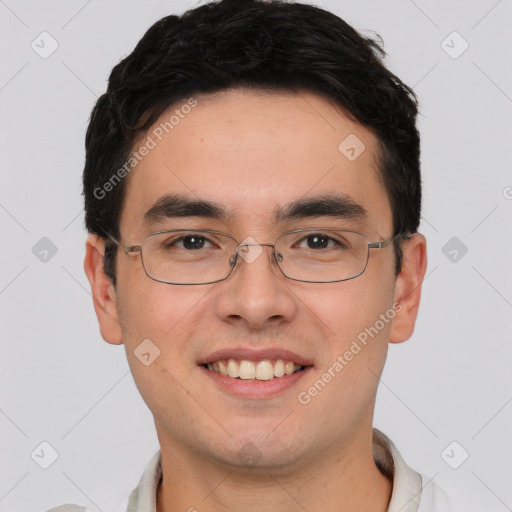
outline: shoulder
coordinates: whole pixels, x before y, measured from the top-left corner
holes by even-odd
[[[139,483],[135,489],[126,489],[120,492],[116,491],[115,496],[110,496],[106,502],[97,503],[98,506],[91,501],[89,505],[67,504],[63,504],[44,512],[98,512],[99,509],[103,512],[116,512],[137,511],[139,510],[150,511],[155,509],[153,504],[156,500],[156,490],[160,479],[162,475],[161,460],[161,453],[159,449],[153,456],[145,468]]]
[[[68,503],[70,504],[64,504],[50,509],[44,512],[98,512],[99,507],[94,506],[92,503],[88,505],[82,505],[74,504]],[[101,508],[102,512],[126,512],[127,502],[128,500],[126,496],[125,498],[120,500],[116,499],[109,503],[101,503]]]
[[[451,500],[443,490],[435,483],[424,475],[421,473],[422,487],[421,498],[417,512],[458,512]]]
[[[106,502],[104,501],[95,504],[91,502],[87,505],[82,505],[67,503],[45,511],[46,512],[98,512],[99,509],[103,512],[126,512],[127,508],[129,492],[123,492],[114,497],[109,498]]]

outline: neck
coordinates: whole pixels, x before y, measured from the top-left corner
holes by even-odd
[[[163,479],[157,493],[157,512],[176,512],[190,511],[229,512],[243,510],[247,512],[274,512],[277,508],[281,512],[290,512],[302,509],[311,512],[330,510],[341,512],[358,512],[363,509],[375,512],[387,512],[393,484],[378,469],[372,456],[372,438],[370,434],[339,447],[333,448],[302,461],[293,467],[279,468],[272,467],[242,468],[204,459],[196,452],[191,453],[178,444],[161,440]]]

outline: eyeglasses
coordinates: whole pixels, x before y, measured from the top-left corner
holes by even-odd
[[[143,267],[147,276],[156,281],[168,284],[183,285],[211,284],[227,279],[241,258],[250,264],[262,253],[265,246],[273,248],[273,259],[284,276],[295,281],[318,283],[328,283],[349,280],[360,276],[367,267],[370,249],[380,249],[385,247],[402,234],[384,241],[370,241],[362,233],[344,229],[316,228],[295,230],[280,235],[274,243],[258,243],[251,237],[240,243],[229,234],[211,230],[198,230],[180,229],[160,231],[147,235],[140,245],[122,246],[126,254],[140,252]]]

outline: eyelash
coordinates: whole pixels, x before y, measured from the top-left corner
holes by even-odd
[[[216,245],[212,240],[203,234],[199,233],[194,233],[192,232],[188,234],[180,236],[176,238],[166,240],[163,244],[165,248],[176,247],[179,242],[183,242],[187,239],[195,237],[213,246]],[[294,246],[298,246],[312,237],[318,236],[321,237],[325,237],[328,241],[328,246],[327,248],[337,246],[345,248],[347,244],[343,243],[343,241],[334,238],[322,232],[315,233],[311,233],[303,237],[293,244]],[[179,248],[185,249],[185,247],[181,247]],[[202,249],[206,247],[201,247]]]

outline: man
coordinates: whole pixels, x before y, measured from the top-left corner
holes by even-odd
[[[415,126],[417,107],[415,94],[383,66],[380,46],[325,10],[298,3],[224,0],[157,21],[129,56],[113,69],[107,91],[95,105],[87,134],[84,179],[87,238],[84,267],[91,286],[102,337],[111,344],[123,344],[137,387],[152,413],[161,449],[150,462],[129,500],[127,511],[332,511],[419,512],[451,510],[442,491],[406,465],[389,438],[372,428],[375,398],[389,343],[401,343],[413,333],[426,266],[426,239],[417,232],[420,216],[419,137]]]

